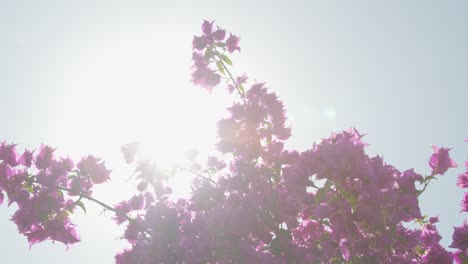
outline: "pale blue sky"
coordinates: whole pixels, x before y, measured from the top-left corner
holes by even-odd
[[[438,226],[446,245],[450,243],[453,227],[461,224],[466,216],[458,213],[463,192],[455,187],[456,175],[462,171],[464,161],[468,156],[468,144],[462,141],[468,134],[468,50],[468,4],[464,1],[89,1],[0,1],[0,111],[3,117],[0,123],[0,138],[34,149],[42,142],[60,147],[60,153],[76,157],[92,152],[107,159],[114,171],[114,184],[125,185],[126,169],[119,165],[119,145],[134,139],[154,135],[159,138],[155,145],[166,144],[158,155],[168,154],[167,146],[194,147],[208,144],[215,134],[215,123],[227,99],[215,90],[213,97],[188,84],[192,35],[199,33],[202,19],[216,19],[217,23],[241,36],[242,53],[233,57],[236,73],[247,72],[252,79],[267,83],[283,100],[290,116],[294,135],[289,146],[304,150],[331,132],[354,127],[366,135],[365,140],[370,144],[369,153],[382,155],[388,163],[402,170],[413,168],[422,174],[429,173],[427,161],[431,153],[431,144],[453,148],[452,155],[460,165],[433,183],[422,197],[421,207],[423,214],[440,216],[441,222]],[[28,250],[27,240],[18,234],[13,223],[8,220],[14,210],[0,207],[0,245],[3,263],[112,263],[114,254],[122,245],[115,239],[121,235],[109,220],[110,215],[98,217],[99,207],[92,207],[85,218],[80,214],[75,218],[84,242],[73,246],[66,253],[63,245],[39,244]],[[123,186],[98,188],[96,195],[113,202],[128,197]]]

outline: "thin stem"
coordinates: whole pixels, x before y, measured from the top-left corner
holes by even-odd
[[[115,214],[119,214],[119,212],[113,207],[109,205],[90,196],[83,194],[80,193],[80,197],[79,199],[80,201],[83,197],[84,198],[93,202],[101,206],[110,211],[114,212]],[[69,192],[73,191],[72,190],[64,187],[58,186],[58,189]],[[127,215],[124,216],[130,221],[133,220]]]
[[[435,170],[430,176],[426,177],[426,178],[424,182],[424,185],[423,189],[419,191],[418,196],[420,196],[426,189],[432,179],[435,179],[435,177],[434,177],[436,173],[435,174]],[[430,180],[426,180],[428,177],[429,179]]]
[[[221,63],[223,67],[226,71],[228,73],[229,77],[234,84],[238,92],[242,99],[243,98],[245,97],[245,93],[241,90],[239,86],[235,80],[229,69],[227,67],[222,58],[219,54],[215,47],[215,53]]]
[[[80,194],[80,196],[79,200],[82,200],[80,199],[84,198],[88,200],[92,201],[100,205],[106,209],[115,212],[113,213],[118,213],[116,209],[111,206],[108,205],[103,202],[100,201],[90,196],[84,194]],[[65,191],[72,192],[72,190],[64,187],[58,186],[58,189]]]
[[[208,181],[216,185],[216,182],[213,180],[195,171],[188,168],[182,167],[177,167],[180,169],[191,173]]]

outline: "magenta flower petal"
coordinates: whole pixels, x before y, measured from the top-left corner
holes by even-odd
[[[429,221],[431,224],[435,224],[435,223],[439,222],[439,218],[437,217],[431,217],[430,216]]]
[[[54,158],[53,157],[53,152],[56,150],[46,145],[41,145],[41,146],[38,153],[35,158],[35,164],[38,169],[45,169],[49,167]]]
[[[239,43],[240,39],[240,38],[236,36],[231,33],[229,38],[226,41],[226,46],[229,52],[232,53],[236,50],[240,51]]]
[[[219,29],[212,34],[215,40],[219,41],[223,41],[225,39],[226,35],[226,31],[218,28]]]
[[[460,174],[458,175],[457,186],[461,188],[468,188],[468,172],[464,172],[466,173]]]
[[[430,167],[432,168],[434,173],[442,175],[450,168],[458,167],[457,166],[456,162],[450,158],[449,154],[450,148],[447,148],[432,146],[434,152],[431,156],[429,162]]]
[[[124,146],[121,147],[121,151],[127,164],[128,164],[132,163],[135,159],[136,154],[138,151],[139,147],[139,143],[135,142],[124,145]]]
[[[461,209],[462,207],[461,212],[468,212],[468,192],[465,192],[464,195],[464,199],[462,200]]]
[[[33,154],[31,151],[27,150],[20,156],[18,163],[20,164],[27,167],[31,167],[32,164]]]
[[[18,155],[16,151],[16,145],[14,144],[6,144],[5,140],[0,146],[0,160],[2,160],[12,167],[18,165]]]
[[[77,166],[81,173],[86,176],[90,177],[91,181],[95,184],[100,184],[110,179],[110,173],[111,171],[106,169],[103,162],[101,162],[101,160],[94,157],[90,155],[80,161]]]
[[[208,41],[207,43],[207,38],[204,36],[194,36],[192,43],[193,49],[201,51],[202,50],[206,48]]]
[[[452,237],[453,241],[451,245],[448,247],[455,248],[459,249],[465,252],[468,248],[468,224],[466,219],[461,227],[454,227],[454,232]]]
[[[214,20],[211,22],[210,22],[206,20],[204,20],[202,26],[202,31],[205,35],[209,35],[211,34],[213,30],[213,26]]]

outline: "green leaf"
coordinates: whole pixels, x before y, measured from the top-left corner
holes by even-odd
[[[328,191],[333,184],[330,180],[327,180],[324,186],[317,191],[314,198],[314,205],[317,206],[322,202],[326,195]]]
[[[78,201],[74,203],[81,208],[82,208],[82,209],[86,215],[87,210],[86,212],[86,208],[83,202],[82,201]]]
[[[414,248],[415,252],[419,255],[423,255],[425,252],[425,250],[421,247],[423,246],[419,245]]]
[[[207,63],[214,55],[214,53],[211,48],[207,48],[204,55],[204,59]]]
[[[242,94],[245,94],[245,90],[242,84],[239,84],[239,88]]]
[[[223,63],[220,61],[216,61],[216,64],[219,71],[224,75],[225,75],[225,69]]]
[[[342,195],[343,194],[345,198],[351,206],[353,214],[356,211],[358,204],[357,198],[351,193],[346,191],[342,191]]]
[[[340,186],[341,185],[336,185],[337,189],[339,192],[351,206],[351,207],[353,214],[356,210],[358,205],[358,201],[356,196]]]
[[[232,62],[229,58],[229,57],[223,54],[221,54],[221,57],[223,61],[229,65],[233,66],[232,65]]]

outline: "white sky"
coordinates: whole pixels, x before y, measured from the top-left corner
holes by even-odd
[[[121,166],[120,145],[141,137],[155,145],[155,156],[177,158],[178,153],[169,149],[203,148],[212,144],[216,131],[216,122],[226,104],[226,99],[219,90],[211,96],[189,84],[189,74],[192,34],[199,34],[201,21],[205,19],[216,19],[218,24],[241,36],[242,53],[233,57],[236,74],[247,72],[251,79],[266,83],[283,99],[290,117],[294,135],[289,146],[304,150],[330,133],[353,126],[366,135],[370,153],[383,155],[387,162],[402,170],[413,168],[421,174],[429,173],[427,161],[431,153],[430,144],[454,148],[452,155],[460,165],[433,183],[422,198],[421,207],[423,214],[440,216],[441,222],[438,226],[446,245],[450,243],[453,227],[461,224],[466,216],[458,214],[463,192],[455,187],[456,177],[468,155],[468,144],[462,142],[468,135],[468,88],[468,32],[467,3],[459,1],[288,1],[98,1],[0,1],[0,113],[4,113],[0,123],[0,137],[29,148],[36,148],[43,142],[60,148],[60,153],[78,157],[92,152],[106,159],[114,171],[112,187],[97,188],[96,195],[104,200],[117,201],[130,196],[124,184],[129,172]],[[111,263],[121,244],[116,238],[121,234],[109,220],[111,215],[99,216],[100,208],[91,207],[86,217],[75,217],[83,242],[73,246],[66,253],[64,245],[38,244],[29,251],[26,239],[17,233],[15,225],[8,220],[14,210],[0,207],[0,247],[2,251],[2,263]]]

